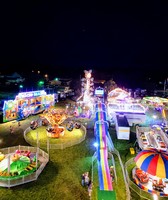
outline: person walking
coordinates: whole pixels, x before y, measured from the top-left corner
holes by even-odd
[[[14,133],[14,129],[11,125],[10,127],[10,133],[13,134]]]
[[[81,179],[82,186],[85,186],[85,174],[82,174],[82,181]]]
[[[18,127],[22,126],[21,125],[20,121],[18,121]]]
[[[88,188],[88,194],[91,199],[91,197],[92,189],[93,185],[92,181],[89,181]]]
[[[89,177],[89,172],[86,172],[85,175],[85,185],[89,186],[88,185],[90,180]]]

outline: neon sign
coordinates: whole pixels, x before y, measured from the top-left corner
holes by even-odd
[[[95,90],[95,95],[104,95],[104,90]]]
[[[43,90],[39,90],[39,91],[25,92],[19,93],[17,96],[17,98],[24,98],[35,97],[39,96],[46,95],[46,92]]]
[[[104,94],[104,89],[99,87],[99,89],[98,87],[95,91],[95,95],[97,95],[100,96],[98,95],[103,96]]]

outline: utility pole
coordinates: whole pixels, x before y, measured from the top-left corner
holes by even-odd
[[[165,78],[164,85],[164,96],[166,92],[166,80]]]

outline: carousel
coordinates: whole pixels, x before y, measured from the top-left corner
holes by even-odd
[[[160,196],[168,196],[168,154],[167,152],[155,149],[146,149],[138,153],[134,160],[136,164],[132,171],[132,176],[134,181],[141,189],[153,194],[156,194]]]

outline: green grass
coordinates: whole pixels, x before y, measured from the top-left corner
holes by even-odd
[[[89,199],[88,196],[87,189],[81,186],[81,174],[86,171],[90,171],[91,161],[91,156],[94,150],[92,147],[92,140],[87,140],[79,145],[62,150],[50,150],[50,160],[46,167],[41,174],[36,182],[27,183],[27,184],[12,188],[10,190],[2,188],[0,188],[0,193],[1,199],[5,200],[12,199],[30,199],[34,200],[35,199],[47,199],[78,200],[78,199],[85,200]]]
[[[66,127],[65,130],[64,136],[60,136],[59,138],[49,138],[49,143],[52,144],[64,144],[70,141],[74,141],[77,140],[77,142],[80,138],[84,137],[84,131],[81,129],[75,129],[74,127],[73,131],[69,132],[71,131],[66,130]],[[38,133],[38,137],[40,145],[41,146],[46,147],[48,137],[47,134],[46,127],[44,126],[40,127],[36,128],[38,129],[32,130],[26,134],[26,137],[28,141],[29,141],[32,146],[36,146],[37,140],[37,131]]]
[[[87,122],[89,127],[87,133],[86,140],[79,144],[69,148],[62,150],[50,150],[50,161],[44,169],[38,178],[37,181],[28,183],[10,189],[4,188],[0,188],[0,194],[1,200],[11,200],[15,199],[20,200],[20,199],[29,200],[27,199],[36,200],[48,200],[52,199],[61,200],[89,200],[87,188],[81,186],[81,177],[82,173],[88,171],[91,175],[92,157],[96,149],[92,146],[95,140],[93,127],[95,122],[88,120],[84,119],[80,119],[82,123]],[[23,137],[23,131],[28,127],[30,123],[33,119],[37,118],[37,116],[32,116],[27,119],[21,122],[21,127],[18,127],[17,123],[10,122],[6,123],[0,125],[0,148],[11,146],[19,145],[28,145],[25,141]],[[129,148],[133,146],[136,139],[135,130],[132,130],[129,141],[125,140],[118,140],[114,129],[110,128],[109,131],[113,141],[116,149],[120,152],[123,164],[134,155],[130,154]],[[117,171],[117,175],[118,181],[113,183],[113,186],[116,192],[117,199],[124,200],[126,199],[125,192],[125,187],[122,172],[117,156],[114,156]],[[92,200],[97,200],[97,188],[99,183],[98,181],[97,160],[94,163],[93,177],[94,185],[93,184]],[[9,126],[11,125],[14,126],[15,130],[12,136],[9,131]],[[38,129],[38,133],[45,135],[44,126]],[[136,193],[132,192],[132,199],[135,200],[140,199],[140,197],[136,195]],[[58,107],[63,109],[67,102],[61,102]],[[36,139],[36,132],[34,135],[33,130],[30,137]],[[152,115],[153,111],[150,111],[150,115]],[[70,132],[66,134],[72,134]],[[50,138],[50,143],[52,140]],[[55,138],[53,140],[55,143]]]

